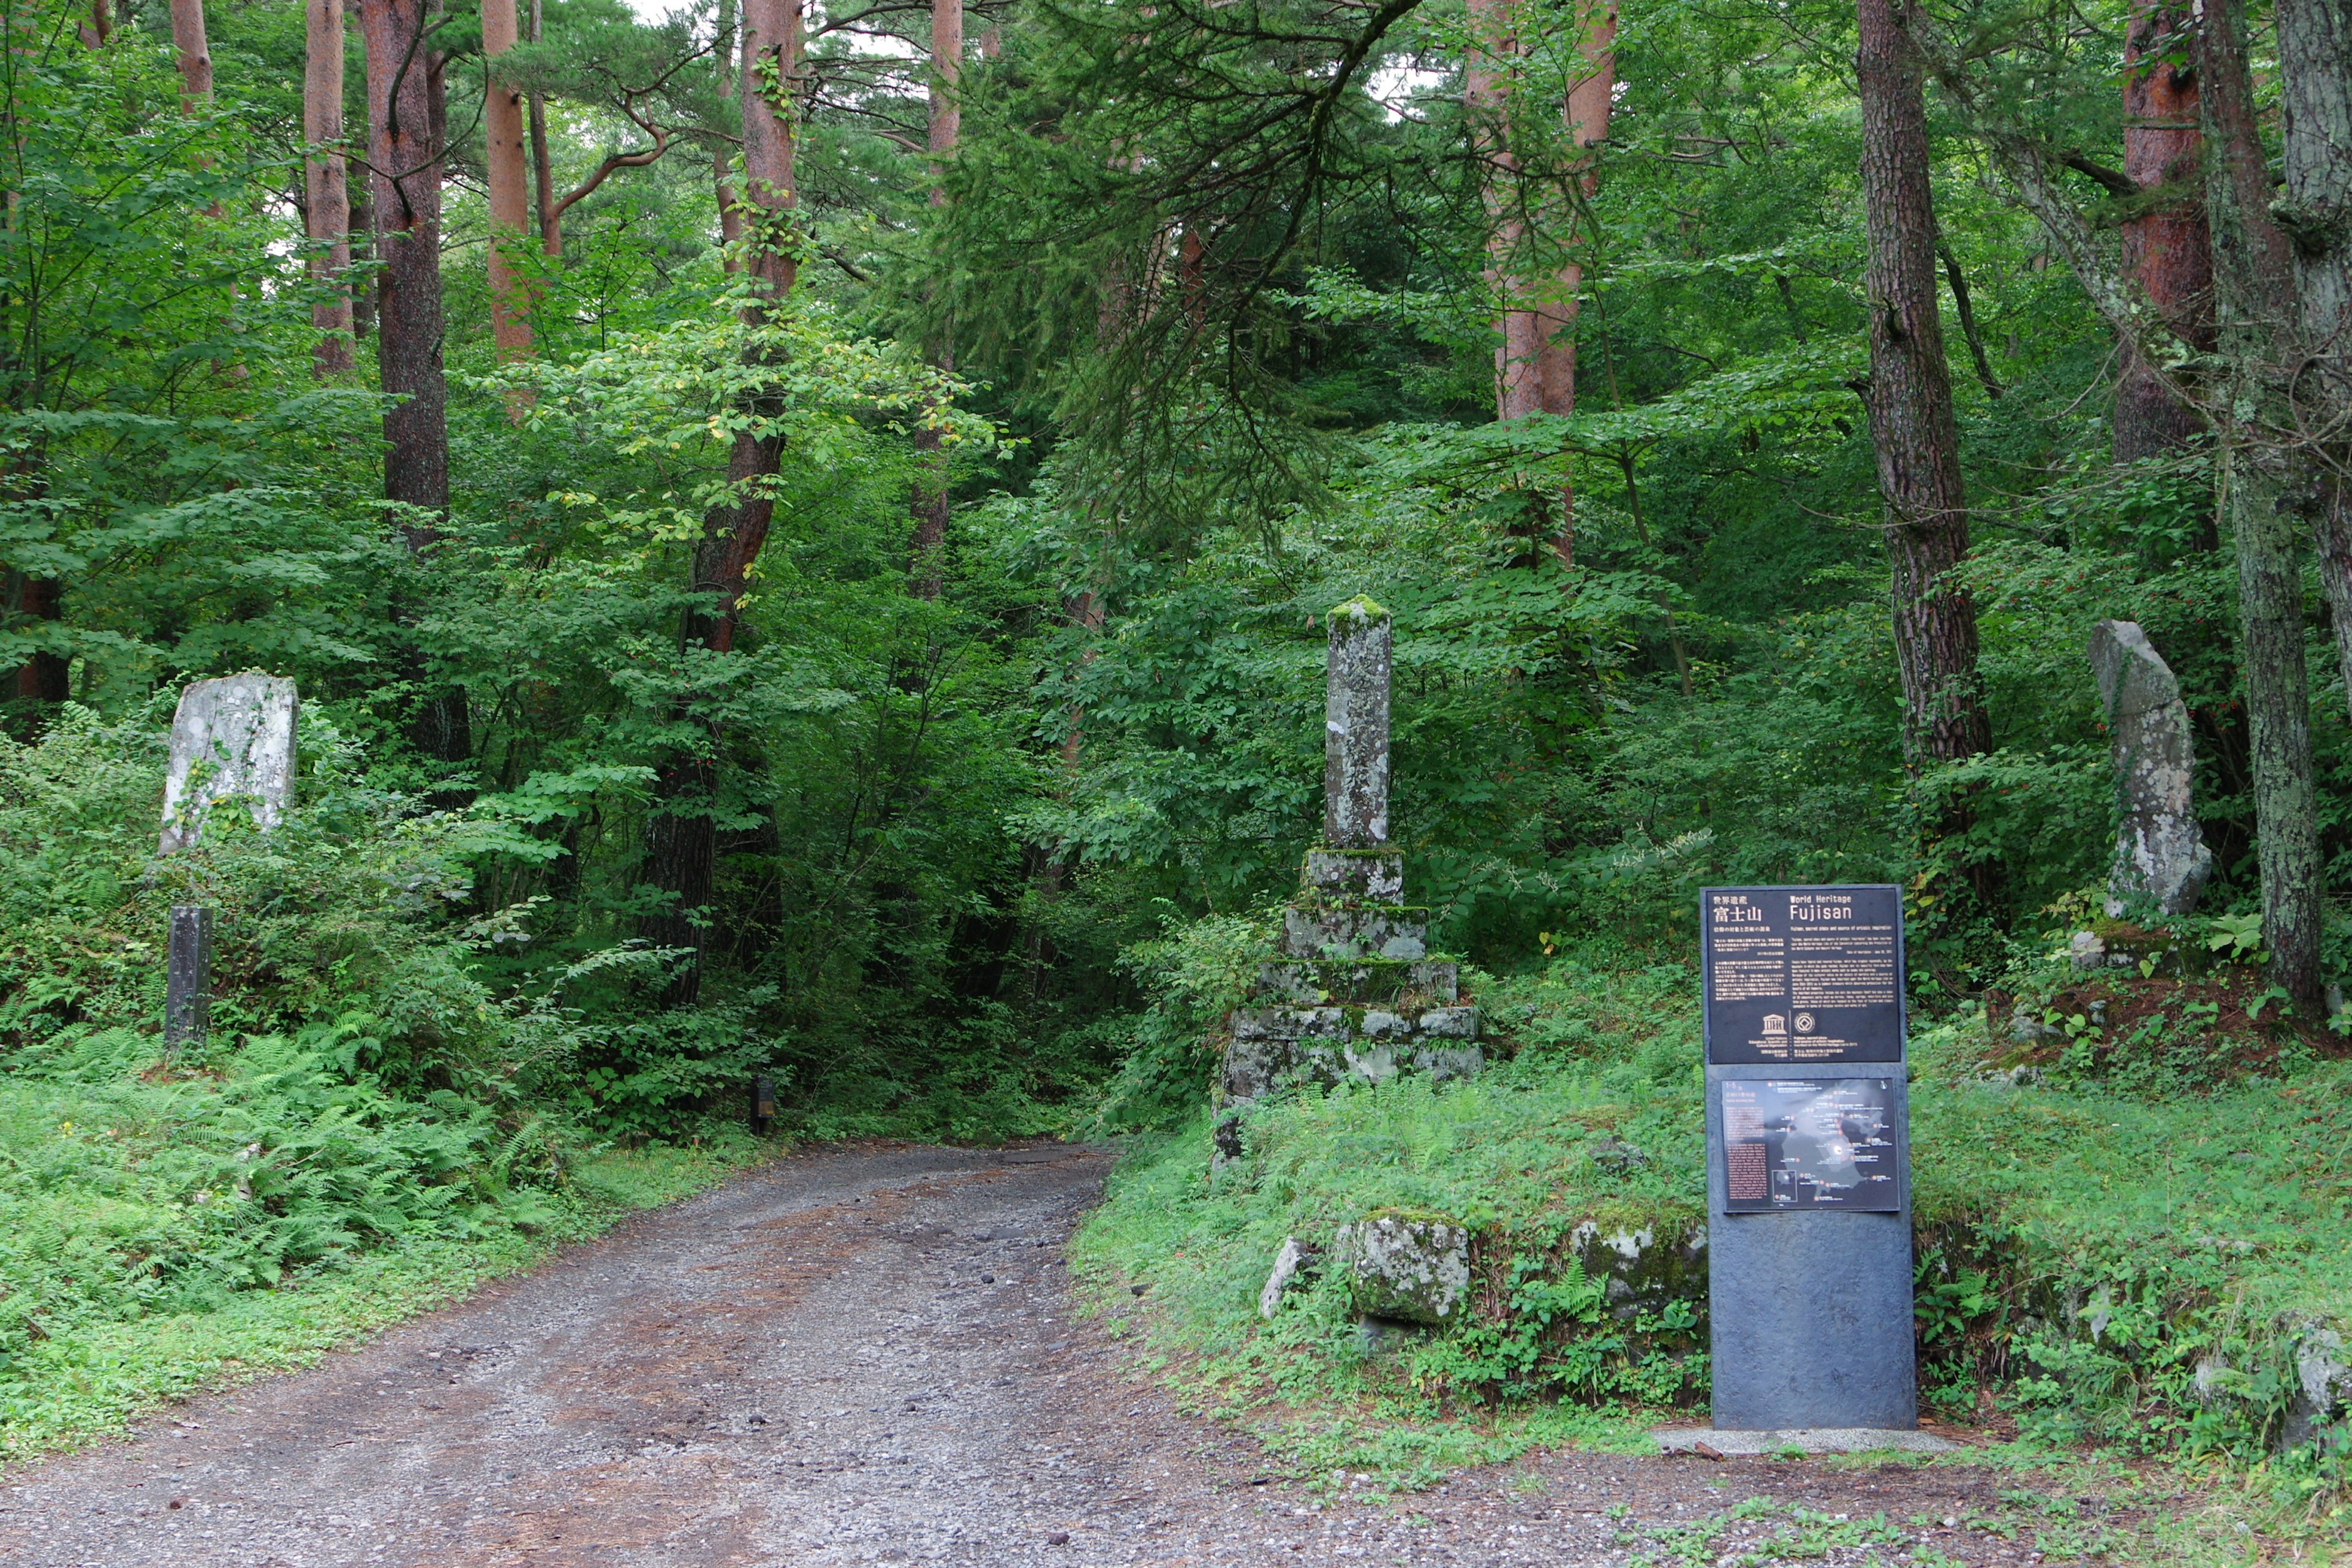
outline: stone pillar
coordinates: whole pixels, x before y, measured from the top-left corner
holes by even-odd
[[[209,974],[213,910],[197,905],[175,905],[172,907],[168,952],[164,1049],[169,1057],[192,1043],[201,1047],[209,1033],[211,998]]]
[[[190,683],[181,694],[171,735],[159,855],[170,856],[198,842],[213,805],[233,798],[244,801],[256,826],[264,831],[276,827],[293,801],[297,693],[292,679],[248,672]],[[210,1029],[212,910],[200,905],[175,905],[171,909],[163,1053],[170,1058],[188,1045],[203,1046]]]
[[[171,739],[160,853],[168,855],[197,842],[210,806],[231,797],[246,800],[254,823],[264,830],[276,826],[293,800],[297,689],[292,679],[248,672],[193,682],[184,689],[175,712]]]
[[[1324,843],[1334,849],[1376,849],[1388,843],[1391,655],[1391,619],[1388,610],[1361,595],[1334,608],[1328,616],[1328,637]]]
[[[2100,689],[2109,731],[2120,819],[2107,903],[2109,916],[2122,916],[2129,898],[2148,897],[2168,915],[2193,911],[2212,866],[2193,807],[2194,757],[2189,719],[2175,677],[2136,623],[2106,620],[2097,623],[2087,651]]]

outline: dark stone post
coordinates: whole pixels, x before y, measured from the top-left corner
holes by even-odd
[[[1327,700],[1325,844],[1334,849],[1371,849],[1386,846],[1389,837],[1390,721],[1392,631],[1390,612],[1360,595],[1332,609],[1328,617],[1329,641]]]
[[[210,961],[213,910],[205,906],[175,905],[172,907],[167,966],[167,991],[164,1034],[164,1053],[171,1058],[190,1042],[201,1047],[208,1034],[210,1022]]]

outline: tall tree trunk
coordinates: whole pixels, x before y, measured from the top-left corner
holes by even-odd
[[[305,141],[314,151],[305,161],[305,216],[311,250],[307,265],[313,286],[322,292],[312,307],[313,326],[320,335],[314,350],[314,374],[326,380],[352,374],[355,366],[352,303],[348,281],[352,261],[352,215],[346,160],[340,149],[344,134],[345,43],[343,0],[307,0],[307,49],[303,108]]]
[[[21,706],[53,707],[68,700],[70,663],[62,654],[45,649],[34,652],[16,671],[13,690]],[[44,623],[56,623],[62,619],[63,584],[54,579],[14,572],[8,574],[8,610],[15,616]]]
[[[544,253],[551,258],[561,256],[561,236],[555,215],[555,198],[543,94],[534,90],[528,96],[528,123],[535,203],[535,215]],[[530,0],[528,40],[535,44],[542,40],[543,0]]]
[[[482,0],[480,14],[484,53],[488,63],[483,113],[486,151],[486,174],[492,229],[488,262],[494,340],[499,359],[509,362],[530,358],[532,345],[528,284],[515,268],[515,257],[530,227],[529,148],[526,142],[525,109],[520,94],[498,79],[496,61],[520,40],[515,0]],[[520,398],[510,400],[510,415],[520,420],[524,405]]]
[[[362,0],[371,121],[371,184],[382,262],[378,288],[379,356],[383,391],[402,400],[384,415],[386,498],[436,514],[446,510],[449,494],[444,356],[445,321],[439,261],[444,153],[436,137],[435,52],[423,38],[429,0]],[[425,549],[437,537],[428,521],[406,522],[412,546]]]
[[[96,48],[102,47],[110,41],[114,28],[114,23],[110,0],[91,0],[89,21],[80,27],[80,37],[86,47]]]
[[[2124,262],[2149,302],[2180,341],[2209,352],[2213,345],[2211,256],[2200,190],[2200,77],[2180,53],[2180,40],[2193,38],[2198,21],[2190,8],[2157,0],[2136,0],[2128,20],[2123,90],[2125,172],[2153,204],[2120,225]],[[2117,462],[2130,462],[2183,448],[2203,429],[2204,420],[2140,354],[2137,342],[2126,338],[2114,419],[2114,456]]]
[[[1465,101],[1488,166],[1488,285],[1502,303],[1496,363],[1496,418],[1505,421],[1539,413],[1568,416],[1575,407],[1576,348],[1573,337],[1582,267],[1575,261],[1559,266],[1548,279],[1524,276],[1529,228],[1521,163],[1509,143],[1521,25],[1515,0],[1471,0],[1472,51],[1465,64]],[[1613,98],[1617,16],[1613,0],[1602,0],[1578,10],[1579,48],[1585,66],[1561,105],[1562,123],[1570,140],[1584,155],[1574,200],[1560,230],[1572,243],[1582,225],[1584,202],[1597,188],[1596,152],[1607,138]],[[1556,492],[1559,512],[1550,545],[1564,564],[1573,563],[1573,493],[1564,475]]]
[[[740,249],[744,227],[732,179],[734,150],[724,142],[717,143],[712,153],[714,191],[719,223],[723,269],[730,274],[740,271],[742,262]],[[748,40],[739,40],[735,11],[730,0],[721,0],[719,32],[718,93],[722,100],[735,96],[738,77],[731,68],[738,53],[748,45]]]
[[[964,35],[963,0],[932,0],[931,69],[929,94],[929,142],[934,182],[929,200],[935,209],[944,207],[948,197],[942,183],[946,163],[955,153],[960,137],[960,99]],[[937,431],[918,429],[914,445],[922,452],[910,508],[914,522],[910,590],[920,598],[937,598],[943,583],[945,542],[951,513],[947,465]],[[929,361],[943,371],[953,369],[952,345],[943,335],[930,345]]]
[[[193,116],[207,106],[214,91],[214,74],[209,54],[203,0],[171,0],[170,14],[177,68],[182,79],[183,111]]]
[[[2208,148],[2207,206],[2214,264],[2217,341],[2228,376],[2226,405],[2237,416],[2221,422],[2221,511],[2232,530],[2239,578],[2242,673],[2252,752],[2264,935],[2273,975],[2307,1017],[2324,1005],[2319,955],[2323,862],[2318,837],[2295,510],[2311,492],[2311,455],[2291,445],[2287,383],[2308,345],[2341,330],[2346,297],[2310,257],[2297,256],[2270,216],[2271,188],[2248,61],[2242,0],[2206,0],[2198,58]],[[2296,154],[2297,117],[2326,112],[2327,89],[2307,82],[2285,85],[2289,215],[2312,187],[2313,164]],[[2283,68],[2312,43],[2313,18],[2291,16],[2291,0],[2278,12]]]
[[[745,68],[740,79],[749,271],[754,294],[746,319],[757,326],[784,301],[798,279],[793,247],[795,135],[790,104],[772,101],[761,83],[771,66],[782,95],[796,90],[802,38],[802,0],[744,0]],[[713,812],[720,737],[715,726],[707,729],[700,746],[666,758],[657,772],[656,812],[648,826],[647,879],[667,896],[663,910],[641,921],[640,933],[657,945],[690,950],[667,997],[675,1005],[689,1005],[698,999],[716,850]],[[779,471],[782,447],[775,437],[747,432],[737,437],[729,467],[735,501],[709,512],[691,560],[694,602],[682,619],[681,646],[718,653],[732,652],[740,631],[740,599],[772,521],[773,501],[764,484]]]
[[[371,268],[379,249],[374,231],[375,213],[370,181],[362,178],[352,196],[351,247],[354,267]],[[368,338],[375,333],[377,288],[373,283],[350,289],[353,338]]]
[[[399,399],[384,415],[386,499],[405,505],[398,524],[412,555],[424,561],[438,541],[437,519],[448,510],[449,479],[444,363],[445,320],[439,264],[443,164],[440,58],[426,37],[432,0],[361,0],[361,17],[366,47],[372,192],[382,264],[378,289],[378,356],[383,390]],[[471,755],[470,728],[464,692],[433,679],[422,654],[413,647],[404,655],[404,672],[423,695],[411,731],[413,742],[425,756],[453,763]]]
[[[2276,9],[2286,195],[2273,212],[2292,232],[2297,308],[2296,362],[2304,370],[2295,391],[2311,412],[2306,422],[2332,434],[2314,457],[2319,573],[2333,620],[2340,678],[2352,702],[2352,487],[2343,479],[2352,457],[2352,19],[2338,6],[2310,0],[2281,0]]]
[[[1914,771],[1989,751],[1991,732],[1978,679],[1978,633],[1973,601],[1949,576],[1969,550],[1969,521],[1959,462],[1957,423],[1941,324],[1937,272],[1937,239],[1920,58],[1891,0],[1858,0],[1858,67],[1863,127],[1862,174],[1868,245],[1865,281],[1871,367],[1864,391],[1886,517],[1885,527],[1893,563],[1893,621],[1904,696],[1906,760]],[[1998,899],[1997,868],[1981,862],[1967,870],[1979,902],[1990,908]],[[1953,803],[1928,831],[1939,839],[1955,837],[1969,826],[1966,803]]]

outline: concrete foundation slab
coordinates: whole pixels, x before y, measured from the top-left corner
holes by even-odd
[[[1926,1453],[1958,1452],[1959,1446],[1948,1440],[1917,1429],[1843,1427],[1796,1428],[1752,1431],[1721,1431],[1709,1427],[1668,1427],[1654,1429],[1651,1434],[1666,1454],[1695,1452],[1702,1444],[1725,1456],[1756,1456],[1799,1450],[1808,1454],[1841,1454],[1894,1450]]]

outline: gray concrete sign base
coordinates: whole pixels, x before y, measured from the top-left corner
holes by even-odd
[[[1651,1432],[1664,1453],[1696,1453],[1703,1446],[1723,1456],[1770,1455],[1794,1450],[1811,1454],[1844,1454],[1895,1450],[1925,1453],[1958,1452],[1958,1445],[1918,1429],[1832,1427],[1747,1431],[1719,1431],[1710,1427],[1664,1427]]]

